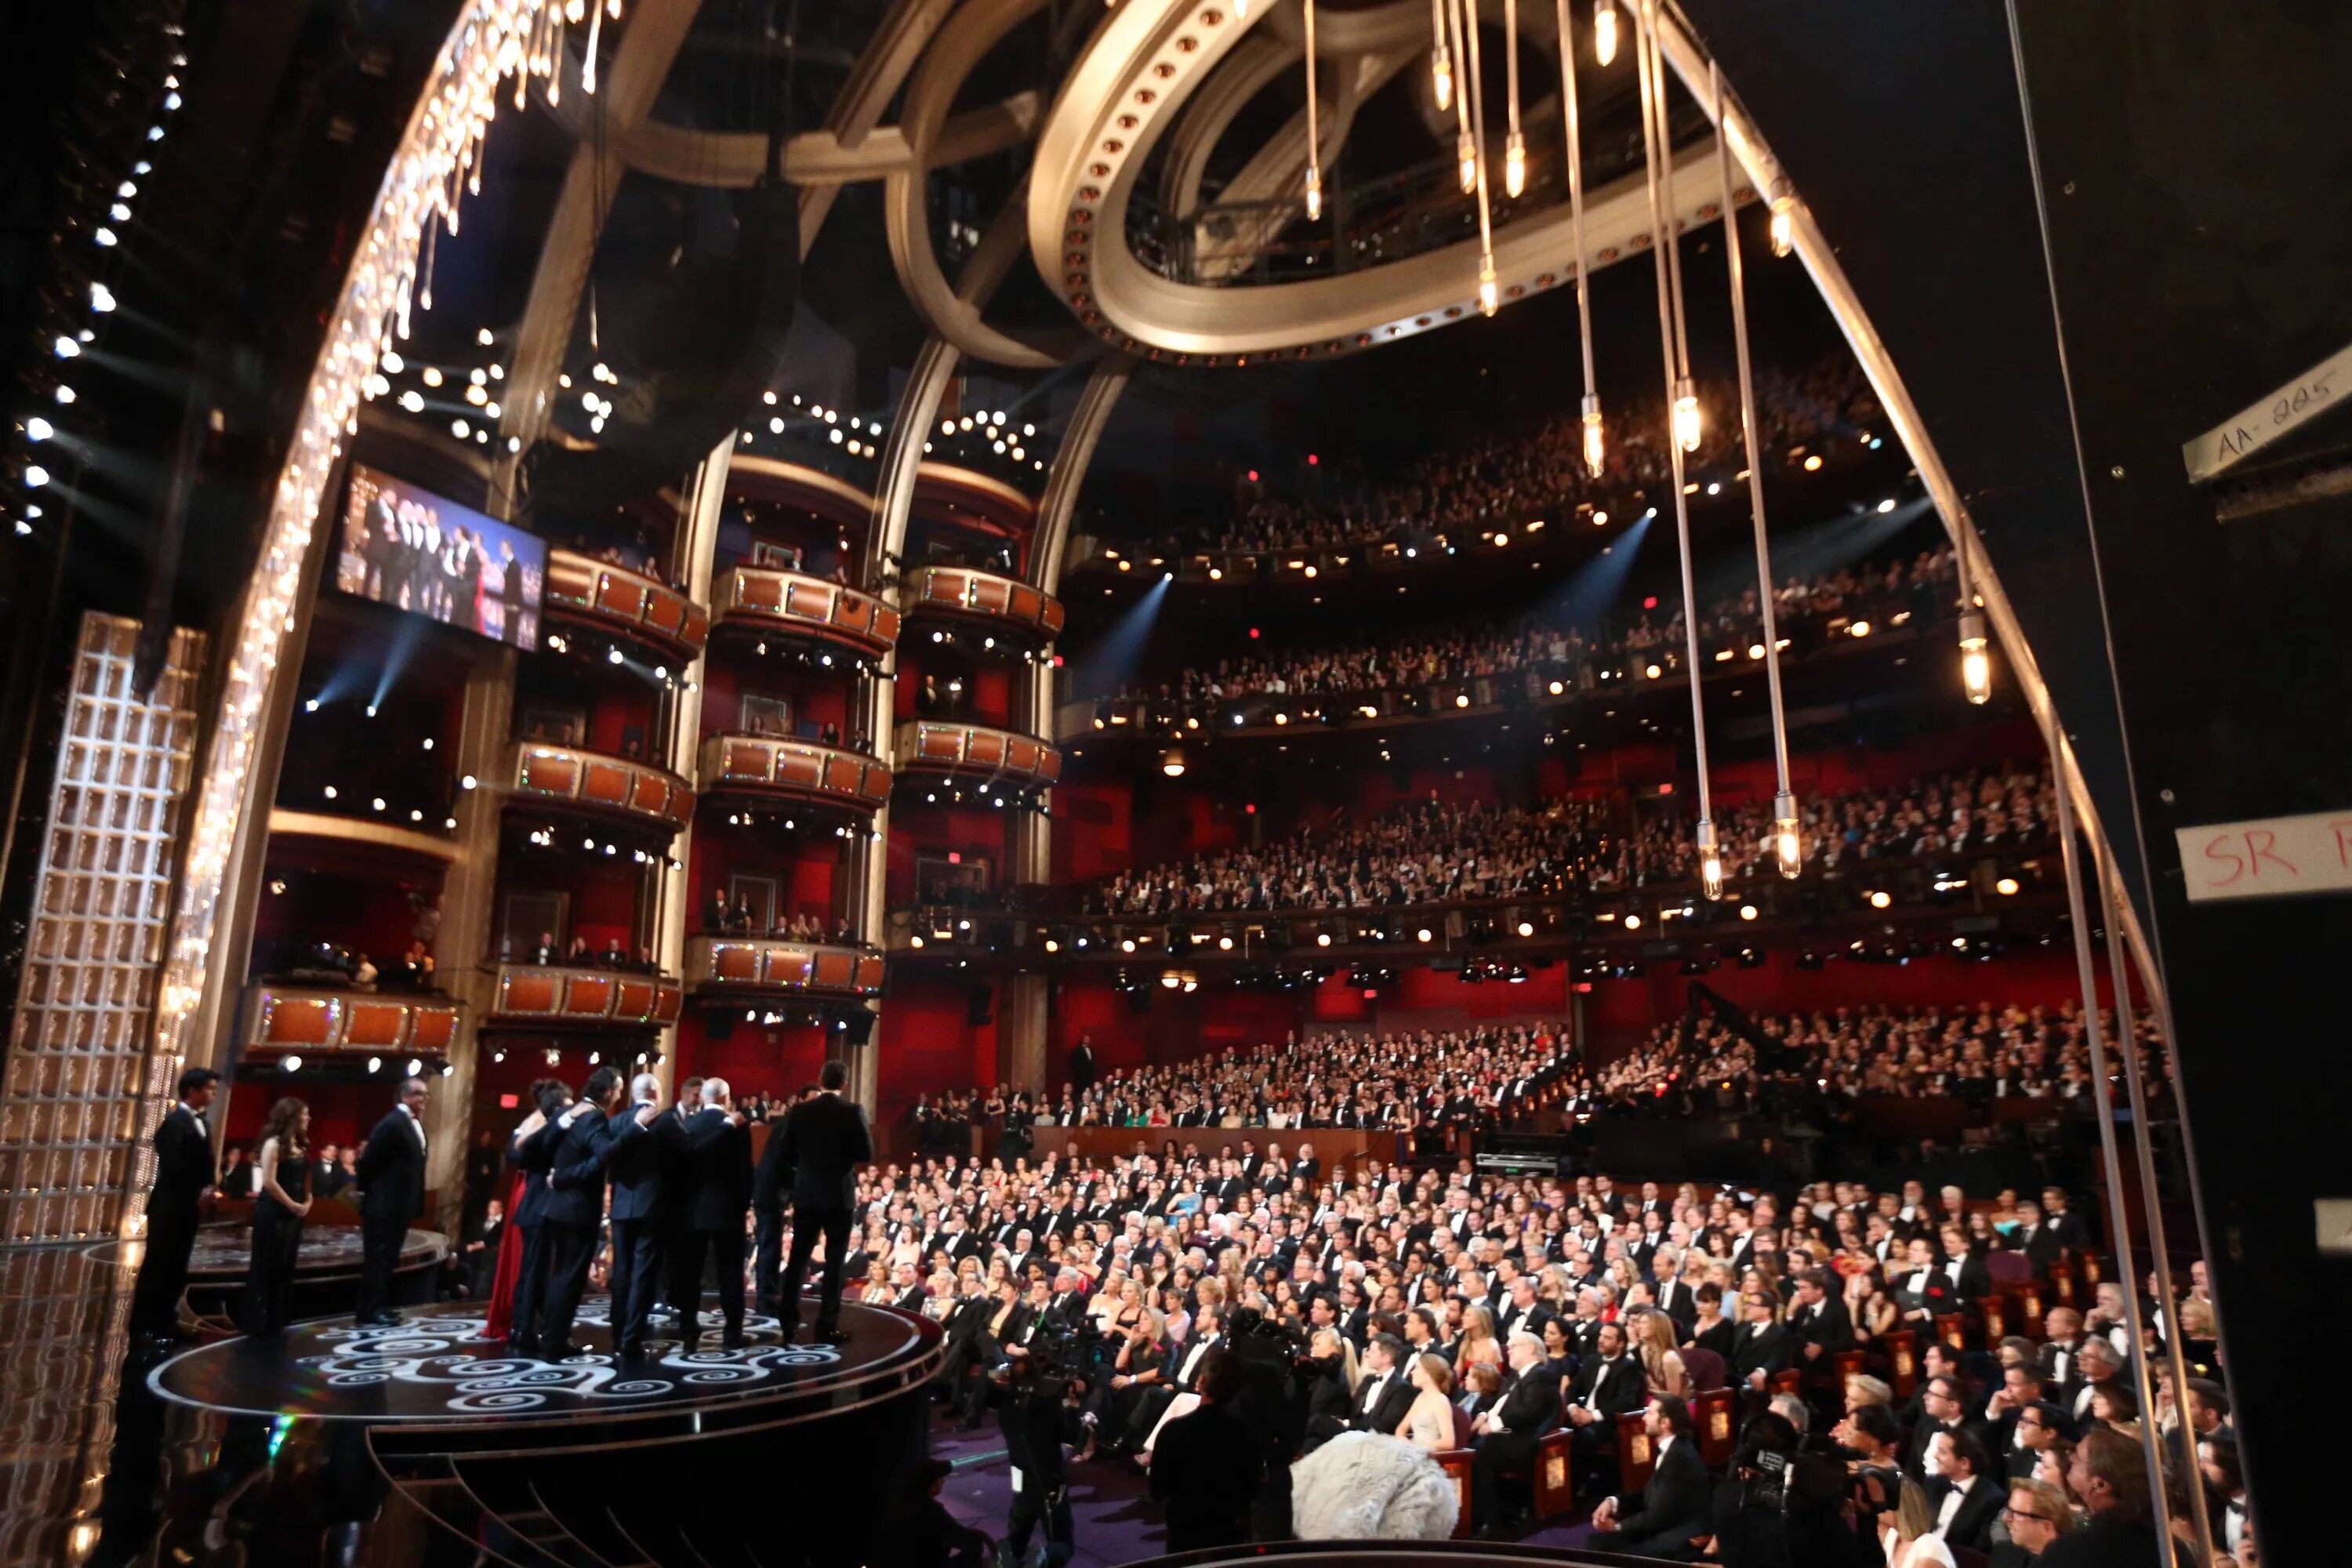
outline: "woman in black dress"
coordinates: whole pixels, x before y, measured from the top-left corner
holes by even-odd
[[[288,1324],[291,1284],[304,1226],[311,1203],[309,1188],[309,1107],[299,1099],[287,1096],[273,1104],[264,1129],[257,1159],[258,1184],[254,1211],[249,1268],[243,1301],[244,1326],[250,1335],[275,1336]]]

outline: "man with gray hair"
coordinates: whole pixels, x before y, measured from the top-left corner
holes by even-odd
[[[730,1087],[724,1079],[709,1078],[701,1083],[701,1109],[684,1121],[677,1145],[693,1184],[686,1204],[679,1244],[690,1249],[691,1279],[700,1281],[705,1258],[714,1259],[725,1349],[741,1349],[748,1342],[743,1331],[745,1292],[745,1222],[751,1197],[753,1172],[745,1118],[732,1107]],[[698,1323],[684,1324],[684,1338],[690,1348],[698,1338]]]
[[[1500,1474],[1530,1468],[1542,1436],[1560,1423],[1561,1397],[1558,1373],[1546,1360],[1540,1338],[1524,1331],[1514,1331],[1506,1342],[1506,1354],[1518,1380],[1498,1404],[1474,1419],[1473,1498],[1474,1518],[1481,1534],[1493,1535],[1503,1529]]]
[[[612,1184],[609,1213],[611,1245],[608,1310],[615,1351],[625,1361],[643,1358],[647,1349],[649,1316],[663,1278],[666,1244],[664,1177],[675,1123],[659,1117],[660,1084],[652,1073],[639,1073],[629,1084],[630,1113],[611,1119],[604,1142],[612,1148],[607,1163]],[[644,1134],[622,1140],[622,1128],[642,1125]]]

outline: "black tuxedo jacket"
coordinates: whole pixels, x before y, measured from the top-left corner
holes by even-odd
[[[678,1121],[674,1112],[660,1113],[644,1135],[624,1138],[623,1126],[634,1123],[637,1107],[626,1106],[616,1120],[608,1119],[602,1138],[610,1146],[606,1166],[613,1187],[609,1216],[617,1223],[654,1219],[686,1195],[690,1181],[673,1181],[673,1177],[685,1175],[673,1156]]]
[[[1794,1337],[1785,1324],[1763,1324],[1741,1323],[1734,1331],[1732,1351],[1727,1362],[1727,1375],[1734,1387],[1745,1383],[1750,1373],[1760,1370],[1769,1376],[1790,1367],[1794,1352]]]
[[[824,1093],[792,1108],[781,1133],[787,1146],[780,1156],[793,1173],[793,1199],[799,1213],[812,1215],[835,1215],[848,1213],[854,1206],[856,1169],[874,1157],[870,1135],[860,1108],[835,1093]]]
[[[1588,1359],[1579,1371],[1569,1403],[1580,1405],[1595,1405],[1609,1415],[1642,1409],[1647,1401],[1646,1375],[1641,1360],[1629,1352],[1610,1363],[1597,1356]]]
[[[1672,1555],[1687,1558],[1691,1538],[1712,1532],[1709,1526],[1713,1488],[1694,1437],[1675,1438],[1658,1460],[1647,1485],[1638,1492],[1619,1497],[1618,1531],[1595,1537],[1595,1544],[1606,1550],[1639,1555]]]
[[[156,1177],[147,1210],[151,1226],[163,1226],[193,1232],[197,1224],[202,1194],[216,1184],[213,1148],[205,1123],[182,1105],[175,1105],[159,1125],[152,1140],[157,1155]]]
[[[690,1172],[691,1196],[680,1211],[688,1227],[698,1232],[740,1232],[755,1181],[747,1127],[736,1125],[726,1112],[707,1106],[684,1122],[677,1142]]]
[[[405,1222],[421,1211],[424,1195],[424,1149],[421,1127],[404,1109],[396,1106],[375,1125],[357,1163],[357,1180],[362,1192],[361,1209],[363,1218]]]
[[[549,1178],[556,1151],[563,1135],[553,1121],[547,1121],[527,1137],[519,1137],[510,1142],[509,1157],[518,1169],[526,1174],[524,1192],[509,1219],[519,1226],[534,1227],[543,1219],[549,1200]]]
[[[768,1136],[753,1174],[752,1204],[761,1209],[780,1209],[791,1189],[793,1175],[784,1158],[786,1145],[782,1135],[782,1117],[772,1116],[768,1123]]]
[[[1499,1436],[1507,1446],[1532,1450],[1535,1440],[1560,1425],[1561,1405],[1559,1373],[1547,1363],[1537,1363],[1522,1373],[1492,1411],[1493,1417],[1507,1430]],[[1486,1440],[1492,1441],[1499,1435],[1488,1433]]]
[[[1549,1307],[1538,1300],[1523,1312],[1513,1303],[1507,1303],[1498,1316],[1496,1324],[1497,1337],[1506,1341],[1512,1332],[1523,1330],[1540,1337],[1544,1325],[1556,1316]]]
[[[1850,1348],[1855,1340],[1850,1314],[1843,1300],[1836,1296],[1825,1296],[1822,1301],[1811,1308],[1799,1307],[1790,1315],[1789,1325],[1795,1332],[1801,1344],[1821,1346],[1824,1353]]]
[[[2008,1489],[2001,1477],[1979,1477],[1974,1480],[1942,1537],[1948,1545],[1989,1553],[1991,1544],[1991,1526],[2008,1500]],[[1927,1487],[1930,1510],[1938,1515],[1953,1484],[1937,1477]]]
[[[1354,1393],[1349,1425],[1357,1429],[1394,1435],[1410,1411],[1418,1393],[1402,1369],[1392,1372],[1369,1414],[1364,1409],[1365,1394],[1378,1376],[1368,1373]]]
[[[593,1229],[604,1218],[603,1190],[607,1162],[634,1129],[642,1131],[633,1117],[625,1117],[620,1132],[607,1137],[607,1116],[594,1106],[581,1107],[571,1126],[558,1132],[550,1179],[544,1219],[554,1224]]]

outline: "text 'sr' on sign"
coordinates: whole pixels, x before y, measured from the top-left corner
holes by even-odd
[[[2352,891],[2352,809],[2293,816],[2207,825],[2175,830],[2189,900],[2193,902],[2258,897]]]

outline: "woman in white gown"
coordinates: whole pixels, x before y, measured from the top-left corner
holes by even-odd
[[[1452,1534],[1459,1515],[1458,1490],[1433,1456],[1454,1447],[1454,1408],[1448,1398],[1451,1372],[1441,1357],[1426,1353],[1414,1361],[1409,1377],[1418,1392],[1396,1436],[1352,1430],[1337,1436],[1292,1466],[1293,1526],[1303,1540],[1367,1539],[1444,1540]]]

